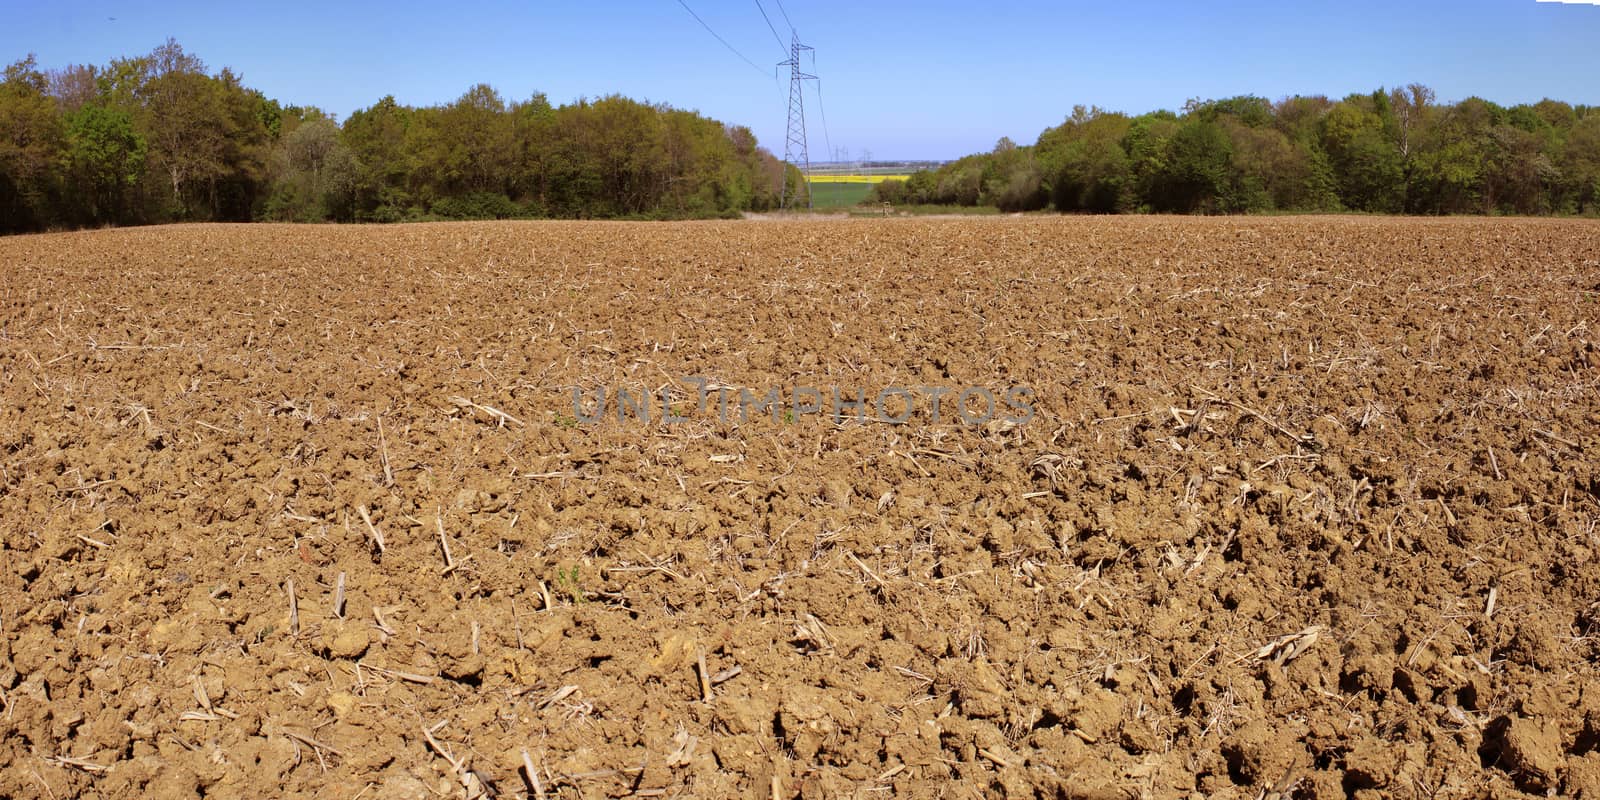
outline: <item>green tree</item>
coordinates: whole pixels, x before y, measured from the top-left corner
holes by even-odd
[[[552,145],[558,123],[556,110],[543,93],[536,93],[526,101],[515,103],[510,109],[512,128],[514,162],[511,187],[514,196],[521,197],[534,213],[545,214],[552,212],[551,179],[556,170],[557,155]]]
[[[1493,198],[1488,180],[1497,149],[1491,131],[1504,121],[1504,109],[1480,98],[1469,98],[1441,111],[1434,124],[1425,131],[1419,151],[1415,153],[1416,163],[1412,184],[1419,197],[1413,206],[1434,213],[1485,213],[1493,207]]]
[[[1387,96],[1381,92],[1374,95],[1383,99],[1382,108],[1374,108],[1369,96],[1354,96],[1334,106],[1322,119],[1322,143],[1337,177],[1339,199],[1345,208],[1376,212],[1399,212],[1403,201],[1402,192],[1403,165],[1400,152],[1394,143],[1393,116],[1388,113]]]
[[[1088,211],[1098,213],[1113,213],[1130,210],[1134,203],[1132,166],[1122,143],[1131,128],[1131,121],[1127,116],[1079,105],[1062,125],[1046,130],[1035,145],[1036,156],[1047,181],[1047,189],[1056,208],[1061,211]]]
[[[454,102],[443,107],[424,109],[412,115],[412,124],[406,128],[406,146],[413,157],[410,184],[413,195],[426,204],[448,197],[473,193],[504,195],[509,186],[514,160],[514,134],[512,120],[500,95],[485,83],[471,88]]]
[[[995,206],[1006,212],[1032,211],[1043,208],[1049,203],[1049,194],[1045,186],[1043,173],[1037,161],[1032,147],[1019,147],[1008,137],[1002,137],[982,164],[980,203]]]
[[[868,194],[868,203],[886,203],[894,205],[899,205],[907,202],[907,181],[899,179],[885,179],[873,185]]]
[[[1592,112],[1574,123],[1563,148],[1560,165],[1572,211],[1590,214],[1600,212],[1600,113]]]
[[[398,104],[393,96],[389,95],[367,109],[355,112],[343,126],[342,139],[351,151],[357,167],[353,202],[356,218],[383,221],[395,221],[404,217],[413,201],[408,189],[408,179],[413,159],[408,147],[408,132],[414,113],[413,109]]]
[[[221,115],[223,145],[220,154],[221,169],[210,176],[206,186],[209,218],[246,222],[253,217],[265,197],[268,186],[268,170],[272,141],[266,121],[272,118],[278,105],[257,91],[247,89],[231,70],[225,68],[209,83]]]
[[[1419,83],[1412,83],[1405,87],[1390,90],[1387,102],[1392,114],[1392,138],[1400,159],[1402,175],[1400,181],[1401,209],[1409,213],[1417,213],[1427,209],[1422,204],[1426,197],[1426,191],[1418,191],[1417,183],[1420,160],[1419,148],[1426,140],[1426,135],[1436,116],[1436,104],[1433,90]]]
[[[129,200],[131,190],[143,178],[147,151],[146,141],[135,128],[131,115],[122,109],[99,105],[85,105],[66,116],[66,168],[78,212],[75,220],[81,224],[105,224],[129,221],[132,216]]]
[[[1236,210],[1230,190],[1231,182],[1232,144],[1220,126],[1193,116],[1180,124],[1166,142],[1159,168],[1150,177],[1148,201],[1154,210],[1186,213]]]
[[[1296,146],[1279,130],[1269,125],[1249,126],[1232,117],[1218,117],[1218,124],[1226,134],[1230,144],[1229,184],[1224,194],[1226,209],[1232,211],[1260,211],[1314,206],[1307,189],[1311,182],[1312,161],[1306,150]]]
[[[1498,125],[1490,130],[1491,153],[1485,177],[1485,190],[1493,208],[1504,212],[1520,214],[1542,214],[1551,212],[1552,190],[1560,183],[1561,173],[1546,150],[1543,132],[1549,128],[1541,121],[1527,123],[1529,129],[1515,123]]]
[[[904,202],[916,205],[922,205],[935,202],[934,197],[938,173],[934,170],[923,169],[912,174],[906,179]]]
[[[31,55],[6,68],[0,87],[0,232],[37,230],[53,223],[57,193],[55,168],[60,159],[64,141],[62,122],[47,91],[46,77],[37,67],[35,58]]]
[[[1122,148],[1127,155],[1129,168],[1132,176],[1134,201],[1136,210],[1174,210],[1163,206],[1159,207],[1153,196],[1168,170],[1169,143],[1179,128],[1178,117],[1169,111],[1158,111],[1140,115],[1131,120],[1121,142]]]
[[[282,138],[275,150],[271,167],[272,189],[264,214],[266,218],[288,221],[352,220],[355,214],[355,190],[358,178],[358,165],[348,146],[342,140],[338,126],[329,119],[319,117],[294,125],[292,131]]]
[[[170,39],[149,56],[149,78],[135,92],[144,102],[147,113],[146,127],[153,167],[165,176],[170,192],[166,199],[166,213],[180,218],[189,218],[205,206],[204,187],[221,175],[224,168],[225,137],[228,126],[225,113],[200,60],[184,51],[174,40]]]
[[[1266,98],[1250,95],[1242,95],[1225,99],[1204,101],[1191,99],[1186,105],[1185,110],[1186,116],[1195,116],[1207,122],[1216,122],[1222,118],[1229,118],[1246,127],[1255,128],[1269,126],[1274,122],[1274,107]]]

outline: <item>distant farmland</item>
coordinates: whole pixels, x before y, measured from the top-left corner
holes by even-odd
[[[867,174],[857,173],[851,174],[813,173],[811,179],[813,183],[834,183],[873,184],[888,180],[904,180],[910,176],[906,174]]]
[[[811,182],[814,195],[813,206],[819,208],[835,208],[855,206],[866,200],[874,184],[891,179],[904,180],[909,175],[878,173],[869,168],[849,173],[813,172]]]

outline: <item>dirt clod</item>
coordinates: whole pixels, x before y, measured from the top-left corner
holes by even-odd
[[[1491,739],[1488,745],[1496,749],[1501,760],[1500,766],[1513,774],[1521,785],[1535,792],[1551,791],[1558,787],[1565,768],[1560,729],[1553,724],[1519,717],[1506,720],[1497,725],[1498,740]]]

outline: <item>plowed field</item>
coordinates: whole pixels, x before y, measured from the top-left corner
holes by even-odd
[[[1137,797],[1600,797],[1600,224],[1528,220],[1011,218],[659,224],[499,223],[381,227],[179,226],[0,239],[0,796],[11,797]],[[969,421],[950,410],[964,389],[991,393],[998,412]],[[595,408],[621,391],[651,397],[648,421]],[[741,394],[780,401],[744,415]],[[896,386],[886,417],[872,400]]]

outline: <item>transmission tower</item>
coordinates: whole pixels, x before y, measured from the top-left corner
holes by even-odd
[[[803,95],[803,81],[818,79],[801,71],[800,51],[815,49],[799,42],[797,33],[792,31],[790,58],[778,65],[790,67],[791,82],[785,150],[785,169],[780,198],[780,208],[789,209],[797,202],[799,190],[792,194],[788,193],[787,178],[787,165],[794,165],[800,169],[805,182],[806,208],[812,208],[812,198]]]

